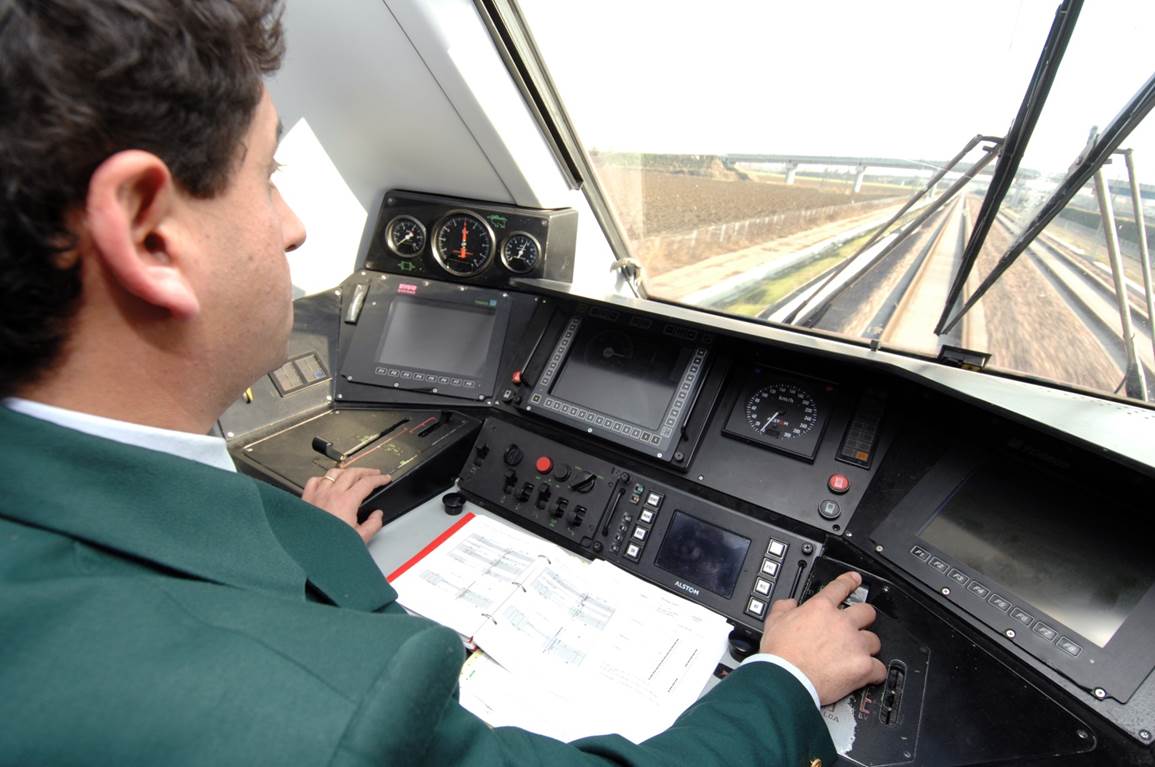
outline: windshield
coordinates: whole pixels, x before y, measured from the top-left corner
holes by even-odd
[[[713,2],[622,3],[605,0],[520,0],[519,5],[594,171],[590,192],[602,195],[633,259],[640,263],[647,296],[765,322],[789,324],[921,355],[938,356],[944,344],[990,356],[987,368],[1097,392],[1145,400],[1155,358],[1132,180],[1148,229],[1155,214],[1155,118],[1146,121],[1123,142],[1113,161],[1104,168],[1102,205],[1091,181],[957,323],[943,333],[935,333],[1008,131],[1016,118],[1059,6],[1056,0],[925,2],[906,1],[777,3]],[[1118,1],[1090,3],[1083,9],[1028,148],[961,292],[965,302],[1059,184],[1095,130],[1102,130],[1155,71],[1155,49],[1144,39],[1155,24],[1155,4]],[[1104,221],[1112,218],[1126,301],[1119,305]]]

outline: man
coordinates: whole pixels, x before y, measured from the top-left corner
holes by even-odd
[[[304,230],[270,181],[279,122],[260,78],[276,69],[282,52],[277,0],[0,0],[0,397],[0,478],[0,763],[5,764],[734,764],[811,764],[834,758],[817,706],[883,677],[869,605],[838,606],[860,581],[847,573],[802,606],[780,601],[768,618],[761,650],[777,657],[748,661],[686,712],[670,730],[637,746],[611,735],[565,744],[511,728],[492,729],[455,703],[463,648],[453,631],[405,614],[352,528],[357,502],[388,479],[365,472],[337,471],[311,482],[306,495],[332,513],[234,473],[221,440],[203,435],[248,384],[283,361],[292,314],[286,252],[303,242]],[[367,539],[380,520],[359,531]]]

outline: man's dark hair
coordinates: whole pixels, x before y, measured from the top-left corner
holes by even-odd
[[[156,154],[168,165],[179,187],[195,197],[210,198],[223,191],[241,154],[240,145],[260,101],[262,77],[278,69],[283,53],[280,0],[0,0],[0,397],[32,382],[61,355],[81,291],[78,265],[61,266],[60,255],[76,245],[66,225],[66,213],[84,204],[91,175],[107,157],[121,150],[140,149]]]

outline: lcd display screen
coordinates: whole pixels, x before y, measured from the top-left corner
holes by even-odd
[[[656,566],[727,599],[732,595],[751,543],[749,539],[676,510],[671,519],[655,561]]]
[[[1155,581],[1155,567],[1143,538],[1137,535],[1123,500],[1102,489],[1094,492],[1014,459],[983,465],[962,482],[921,532],[921,538],[939,549],[951,561],[971,567],[972,575],[990,578],[1100,647],[1104,648]]]
[[[649,430],[656,430],[660,427],[693,351],[689,346],[631,327],[624,327],[594,318],[586,318],[581,324],[567,357],[550,391],[554,397],[591,409]]]
[[[454,303],[396,296],[390,305],[377,357],[379,363],[396,365],[408,368],[472,377],[480,374],[487,360],[495,321],[496,307],[487,301],[483,305]]]

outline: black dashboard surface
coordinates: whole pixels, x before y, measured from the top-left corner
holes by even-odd
[[[331,389],[344,409],[455,409],[483,423],[462,465],[440,470],[475,502],[589,557],[601,557],[726,615],[735,625],[754,632],[774,599],[803,596],[846,565],[864,572],[892,672],[885,687],[857,692],[851,707],[859,738],[847,761],[863,764],[1154,764],[1155,693],[1148,629],[1155,614],[1145,566],[1129,569],[1131,599],[1114,637],[1130,636],[1133,643],[1121,652],[1112,637],[1099,648],[1021,594],[1010,600],[1005,621],[975,605],[976,588],[998,589],[978,561],[964,567],[927,543],[946,570],[914,556],[924,529],[955,491],[926,487],[958,451],[1015,455],[1032,466],[1047,465],[1090,492],[1103,490],[1104,507],[1082,509],[1083,550],[1105,557],[1120,542],[1095,538],[1097,515],[1111,514],[1117,535],[1142,529],[1143,503],[1155,486],[1147,473],[888,372],[884,367],[835,358],[669,321],[659,310],[637,311],[498,287],[469,285],[471,300],[501,300],[509,307],[507,321],[487,357],[494,371],[476,398],[435,390],[440,377],[454,378],[453,371],[425,371],[422,385],[366,381],[347,372],[367,369],[356,349],[380,350],[389,312],[349,313],[357,283],[371,286],[361,300],[389,299],[416,282],[410,277],[366,271],[351,275],[341,289],[342,305],[323,319],[315,312],[298,313],[312,323],[329,321]],[[1075,671],[1061,639],[1077,639],[1086,662]],[[435,344],[446,325],[412,329],[421,344]],[[230,443],[243,452],[246,435],[238,434]],[[1026,489],[1043,474],[1026,473]],[[1037,527],[1047,517],[1023,514]],[[1139,536],[1129,550],[1147,550]],[[1031,617],[1012,619],[1011,607]]]

